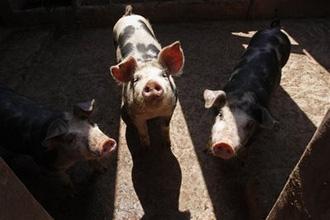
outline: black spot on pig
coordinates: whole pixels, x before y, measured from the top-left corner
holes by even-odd
[[[148,44],[150,45],[146,46],[143,44],[138,44],[137,47],[138,51],[142,54],[142,57],[144,61],[149,61],[153,59],[157,58],[158,53],[160,52],[158,48],[154,45],[152,44]]]
[[[118,44],[120,45],[124,45],[129,38],[134,34],[135,30],[134,26],[130,25],[128,26],[124,29],[122,33],[121,32],[118,38]]]
[[[149,56],[150,55],[150,51],[153,55],[156,55],[152,57],[157,57],[157,56],[159,52],[159,50],[155,45],[151,44],[150,43],[147,47],[145,44],[137,44],[136,46],[137,50],[141,53],[146,54],[149,52]]]
[[[224,90],[226,91],[228,96],[237,97],[243,97],[246,92],[254,94],[255,101],[263,106],[267,106],[271,94],[274,89],[279,83],[281,75],[280,64],[277,59],[275,50],[266,50],[254,48],[249,47],[242,57],[241,61],[234,71],[230,79],[229,83],[225,86]]]
[[[148,27],[142,20],[137,21],[140,23],[143,29],[153,37],[155,38],[154,34],[153,33]]]
[[[143,54],[142,57],[144,61],[148,61],[153,59],[154,58],[156,57],[151,55],[145,54]]]
[[[133,50],[133,45],[132,43],[128,43],[124,45],[124,46],[120,48],[122,56],[123,57],[127,57]]]

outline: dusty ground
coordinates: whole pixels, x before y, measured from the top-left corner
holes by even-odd
[[[181,40],[186,57],[185,73],[175,81],[179,90],[179,102],[171,123],[172,148],[160,148],[156,140],[154,148],[146,152],[141,151],[134,141],[134,134],[128,133],[128,146],[125,137],[125,125],[120,119],[120,89],[109,76],[109,66],[114,63],[114,50],[111,37],[112,27],[101,29],[83,29],[76,27],[45,27],[8,29],[0,28],[0,82],[4,83],[18,92],[57,109],[70,110],[72,103],[91,98],[96,98],[97,109],[94,118],[105,132],[119,140],[119,149],[116,155],[109,160],[109,169],[104,175],[94,176],[85,162],[80,164],[70,171],[80,192],[76,198],[64,198],[59,192],[55,180],[46,180],[27,166],[32,163],[25,158],[12,162],[17,173],[52,216],[58,219],[140,219],[145,213],[145,219],[190,219],[238,219],[257,219],[265,217],[277,197],[287,178],[326,111],[330,106],[330,20],[320,19],[316,20],[282,20],[283,28],[291,37],[293,47],[291,56],[283,71],[281,86],[276,90],[270,106],[271,111],[281,124],[279,131],[261,131],[241,158],[225,161],[206,155],[203,151],[207,142],[212,118],[203,108],[202,92],[205,88],[216,89],[223,86],[254,31],[267,26],[269,21],[247,22],[221,22],[166,24],[155,24],[154,29],[161,43],[165,45],[177,40]]]

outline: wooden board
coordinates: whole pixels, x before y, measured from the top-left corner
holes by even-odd
[[[323,121],[315,133],[312,139],[300,160],[291,174],[285,186],[267,218],[267,220],[284,219],[300,220],[301,219],[330,219],[330,171],[329,173],[330,162],[329,158],[330,152],[330,112],[329,110]]]
[[[18,220],[22,219],[27,220],[44,220],[53,219],[36,200],[23,184],[16,176],[0,156],[0,219],[9,220]]]

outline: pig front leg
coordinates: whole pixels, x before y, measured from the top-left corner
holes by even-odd
[[[164,142],[165,145],[167,146],[171,146],[170,133],[170,123],[171,117],[165,117],[163,118],[162,119],[161,130],[162,138]]]
[[[136,119],[135,118],[134,123],[137,129],[139,137],[140,143],[141,145],[145,147],[150,146],[150,139],[148,131],[147,120],[143,119]]]

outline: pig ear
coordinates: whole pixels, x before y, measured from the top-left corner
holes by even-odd
[[[113,66],[110,67],[110,70],[111,74],[116,81],[120,83],[122,83],[129,82],[132,78],[134,73],[137,66],[136,60],[132,57],[130,56],[117,65]]]
[[[56,119],[58,120],[53,121],[50,125],[47,130],[46,136],[42,143],[43,145],[48,147],[49,145],[48,143],[52,140],[56,138],[67,134],[69,130],[68,123],[61,119]]]
[[[73,107],[73,115],[79,118],[85,119],[90,117],[90,116],[94,109],[94,105],[95,101],[93,98],[92,100],[84,102],[78,103]]]
[[[262,128],[271,129],[277,124],[278,124],[278,121],[277,121],[273,118],[271,114],[266,108],[259,105],[258,104],[256,111],[254,115],[254,119],[255,118],[258,123],[259,121],[259,123]]]
[[[172,44],[163,48],[160,52],[158,56],[158,62],[164,67],[168,70],[169,74],[176,76],[181,75],[184,64],[184,54],[179,41],[177,41]]]
[[[210,90],[206,89],[203,94],[205,102],[205,108],[217,107],[221,107],[225,105],[226,101],[226,93],[222,90]]]

